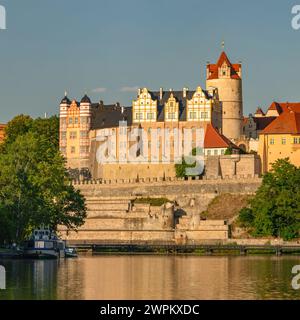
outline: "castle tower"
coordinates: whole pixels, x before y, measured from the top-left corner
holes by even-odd
[[[219,98],[222,103],[222,133],[227,137],[234,140],[240,138],[242,131],[243,104],[242,91],[242,68],[241,64],[232,64],[223,50],[216,64],[207,64],[206,86],[208,90],[211,87],[218,89]]]
[[[60,150],[63,156],[66,157],[67,155],[67,123],[68,109],[70,106],[71,102],[67,96],[67,93],[65,93],[65,95],[60,104],[60,123],[59,142]]]
[[[79,136],[80,142],[79,152],[80,160],[80,165],[81,169],[84,168],[88,168],[89,166],[89,159],[90,155],[89,153],[90,143],[89,134],[91,127],[92,110],[92,106],[90,98],[85,94],[80,103],[80,138]]]

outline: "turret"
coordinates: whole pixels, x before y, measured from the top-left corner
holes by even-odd
[[[67,143],[67,121],[68,109],[70,106],[71,102],[67,96],[67,95],[66,91],[65,94],[63,98],[60,103],[60,138],[59,136],[60,144],[60,150],[63,155],[66,156],[67,150],[66,151]]]
[[[80,145],[79,150],[80,154],[81,168],[88,168],[89,166],[88,162],[89,158],[89,151],[90,143],[89,134],[91,127],[92,110],[92,106],[90,98],[85,94],[80,103]]]
[[[232,64],[223,50],[216,64],[207,64],[207,75],[206,86],[209,90],[210,86],[218,89],[219,98],[222,104],[222,133],[228,138],[234,140],[239,139],[242,134],[243,103],[242,92],[242,67],[240,63],[236,64]]]

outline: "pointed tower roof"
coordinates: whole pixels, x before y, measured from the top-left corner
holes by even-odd
[[[257,107],[255,114],[255,116],[265,116],[265,114],[261,108],[259,107]]]
[[[208,75],[207,80],[216,79],[220,78],[219,77],[219,69],[224,63],[225,62],[230,69],[230,78],[235,79],[241,79],[238,73],[239,72],[241,68],[241,64],[240,63],[236,64],[232,64],[229,59],[225,51],[222,51],[220,56],[216,64],[208,64],[207,67],[208,71]]]
[[[67,93],[65,93],[65,95],[63,99],[62,99],[60,104],[66,104],[70,105],[71,103],[71,102],[67,96]]]
[[[87,95],[86,93],[82,99],[81,98],[81,103],[87,103],[91,104],[91,100],[90,99]]]
[[[226,51],[222,51],[217,63],[217,66],[220,67],[222,66],[225,61],[228,66],[232,66],[232,65],[226,53],[224,52]]]

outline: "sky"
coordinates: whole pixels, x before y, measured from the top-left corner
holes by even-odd
[[[136,96],[138,87],[147,87],[153,90],[173,88],[179,90],[185,87],[192,89],[199,85],[205,88],[205,67],[207,60],[214,64],[222,51],[221,44],[225,40],[225,50],[232,63],[241,61],[243,65],[244,114],[253,113],[258,105],[265,109],[274,101],[300,101],[300,30],[296,31],[291,26],[291,9],[298,1],[280,0],[225,0],[59,0],[0,0],[0,5],[6,7],[7,29],[0,32],[0,123],[5,123],[18,114],[28,114],[34,117],[57,114],[59,110],[59,104],[66,90],[70,98],[80,100],[86,91],[94,102],[102,100],[107,104],[118,102],[128,107]]]

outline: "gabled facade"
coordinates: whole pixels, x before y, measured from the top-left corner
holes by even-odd
[[[259,154],[261,158],[263,172],[268,172],[271,168],[273,163],[278,159],[289,158],[292,163],[297,166],[300,166],[300,103],[288,103],[286,104],[277,104],[281,109],[281,114],[265,128],[259,135]]]

